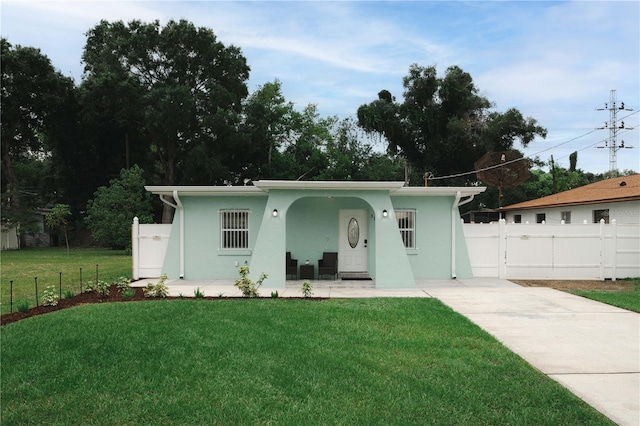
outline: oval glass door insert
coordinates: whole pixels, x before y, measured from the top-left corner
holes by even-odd
[[[347,235],[349,244],[351,248],[356,248],[359,241],[359,226],[358,222],[355,218],[351,218],[348,225],[348,230]]]

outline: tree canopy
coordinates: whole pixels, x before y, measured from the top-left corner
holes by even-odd
[[[2,159],[2,216],[3,222],[21,223],[23,228],[28,228],[33,209],[53,200],[49,198],[42,198],[41,194],[55,191],[54,174],[50,168],[50,149],[56,138],[63,137],[60,128],[64,121],[63,117],[72,101],[74,87],[72,79],[64,76],[53,68],[50,60],[38,48],[11,45],[6,38],[0,39],[1,57],[0,63],[2,84],[1,101],[0,139]]]
[[[488,151],[512,150],[515,140],[525,146],[537,136],[546,137],[546,129],[538,125],[534,118],[524,118],[515,107],[503,113],[491,111],[492,103],[480,94],[470,75],[457,66],[449,67],[443,77],[438,77],[435,66],[424,67],[414,64],[409,69],[409,74],[403,78],[403,101],[398,103],[389,91],[383,90],[378,93],[378,99],[357,109],[358,123],[365,131],[381,133],[386,140],[389,154],[400,154],[416,169],[439,176],[444,176],[473,170],[473,163]]]
[[[281,80],[267,82],[249,93],[247,86],[250,69],[239,47],[223,45],[212,31],[180,19],[161,26],[158,21],[147,23],[135,20],[128,23],[102,21],[88,31],[82,59],[86,68],[79,86],[53,68],[50,60],[35,47],[12,46],[6,39],[1,40],[2,98],[0,141],[2,145],[2,223],[20,223],[20,230],[28,232],[34,209],[66,205],[63,219],[76,232],[84,217],[97,242],[113,247],[127,247],[132,216],[150,222],[153,201],[155,216],[169,222],[173,208],[150,198],[143,188],[145,180],[154,185],[242,185],[256,179],[319,180],[407,180],[422,186],[425,171],[438,178],[473,171],[475,161],[488,152],[514,150],[517,143],[524,147],[539,136],[546,137],[546,129],[513,107],[501,113],[481,94],[470,75],[455,65],[439,76],[435,67],[412,65],[403,80],[404,91],[399,101],[387,90],[381,90],[376,100],[358,107],[357,120],[320,115],[316,104],[296,105],[285,98]],[[527,183],[505,191],[505,205],[604,178],[577,170],[577,156],[572,156],[569,171],[553,166],[551,174],[535,170]],[[495,191],[491,188],[464,208],[497,207]],[[433,184],[461,185],[476,183],[473,172],[462,177],[429,182]],[[387,142],[383,153],[369,143],[375,137]]]
[[[249,68],[239,48],[224,46],[210,29],[196,26],[186,20],[170,21],[162,28],[158,21],[147,23],[132,20],[127,26],[121,21],[111,23],[103,20],[88,32],[83,57],[85,64],[85,83],[98,91],[104,84],[118,88],[117,93],[132,101],[117,114],[125,127],[134,127],[139,129],[161,169],[165,186],[179,183],[178,165],[194,147],[211,146],[223,151],[230,148],[230,141],[224,137],[233,132],[238,122],[243,100],[248,94],[246,84],[249,74]],[[170,221],[171,213],[170,207],[163,216],[163,222]],[[138,108],[140,113],[129,114],[131,106]],[[208,149],[207,153],[215,155],[215,150]]]

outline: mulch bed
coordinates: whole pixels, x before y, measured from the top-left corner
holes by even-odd
[[[59,300],[57,306],[42,306],[34,307],[25,312],[15,312],[1,315],[0,320],[0,325],[4,325],[31,317],[77,306],[87,304],[137,301],[149,299],[144,297],[143,288],[139,287],[131,287],[135,294],[131,297],[127,298],[123,298],[116,285],[112,285],[109,290],[109,296],[101,297],[94,291],[80,293],[69,299],[63,298]]]
[[[25,312],[16,312],[0,315],[0,326],[2,326],[31,317],[86,304],[121,302],[126,302],[150,300],[160,300],[179,299],[182,297],[175,297],[171,296],[164,298],[145,297],[142,287],[134,287],[130,288],[136,293],[131,297],[127,298],[123,298],[115,283],[109,288],[109,296],[101,297],[94,291],[80,293],[69,299],[63,298],[59,300],[57,306],[42,306],[34,307]],[[225,297],[224,298],[216,297],[204,297],[203,299],[209,300],[236,299],[242,299],[243,297]],[[327,299],[320,297],[311,297],[306,300],[322,301]],[[261,298],[267,299],[265,296]]]

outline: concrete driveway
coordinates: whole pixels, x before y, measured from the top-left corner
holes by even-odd
[[[504,280],[474,280],[457,280],[455,286],[441,286],[433,282],[418,283],[420,287],[431,296],[437,298],[484,329],[539,370],[563,385],[592,406],[620,425],[640,426],[640,314],[621,309],[549,288],[522,287]]]

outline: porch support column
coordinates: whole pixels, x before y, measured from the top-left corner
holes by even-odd
[[[416,286],[414,275],[401,237],[390,196],[388,192],[373,194],[367,194],[361,197],[369,202],[374,210],[375,226],[375,283],[377,288],[411,288]],[[382,214],[386,210],[386,217]]]
[[[269,195],[256,242],[251,258],[250,266],[250,276],[255,282],[263,271],[268,277],[262,285],[266,288],[285,288],[286,274],[285,258],[286,244],[286,215],[289,207],[295,199],[288,194],[273,189]]]

